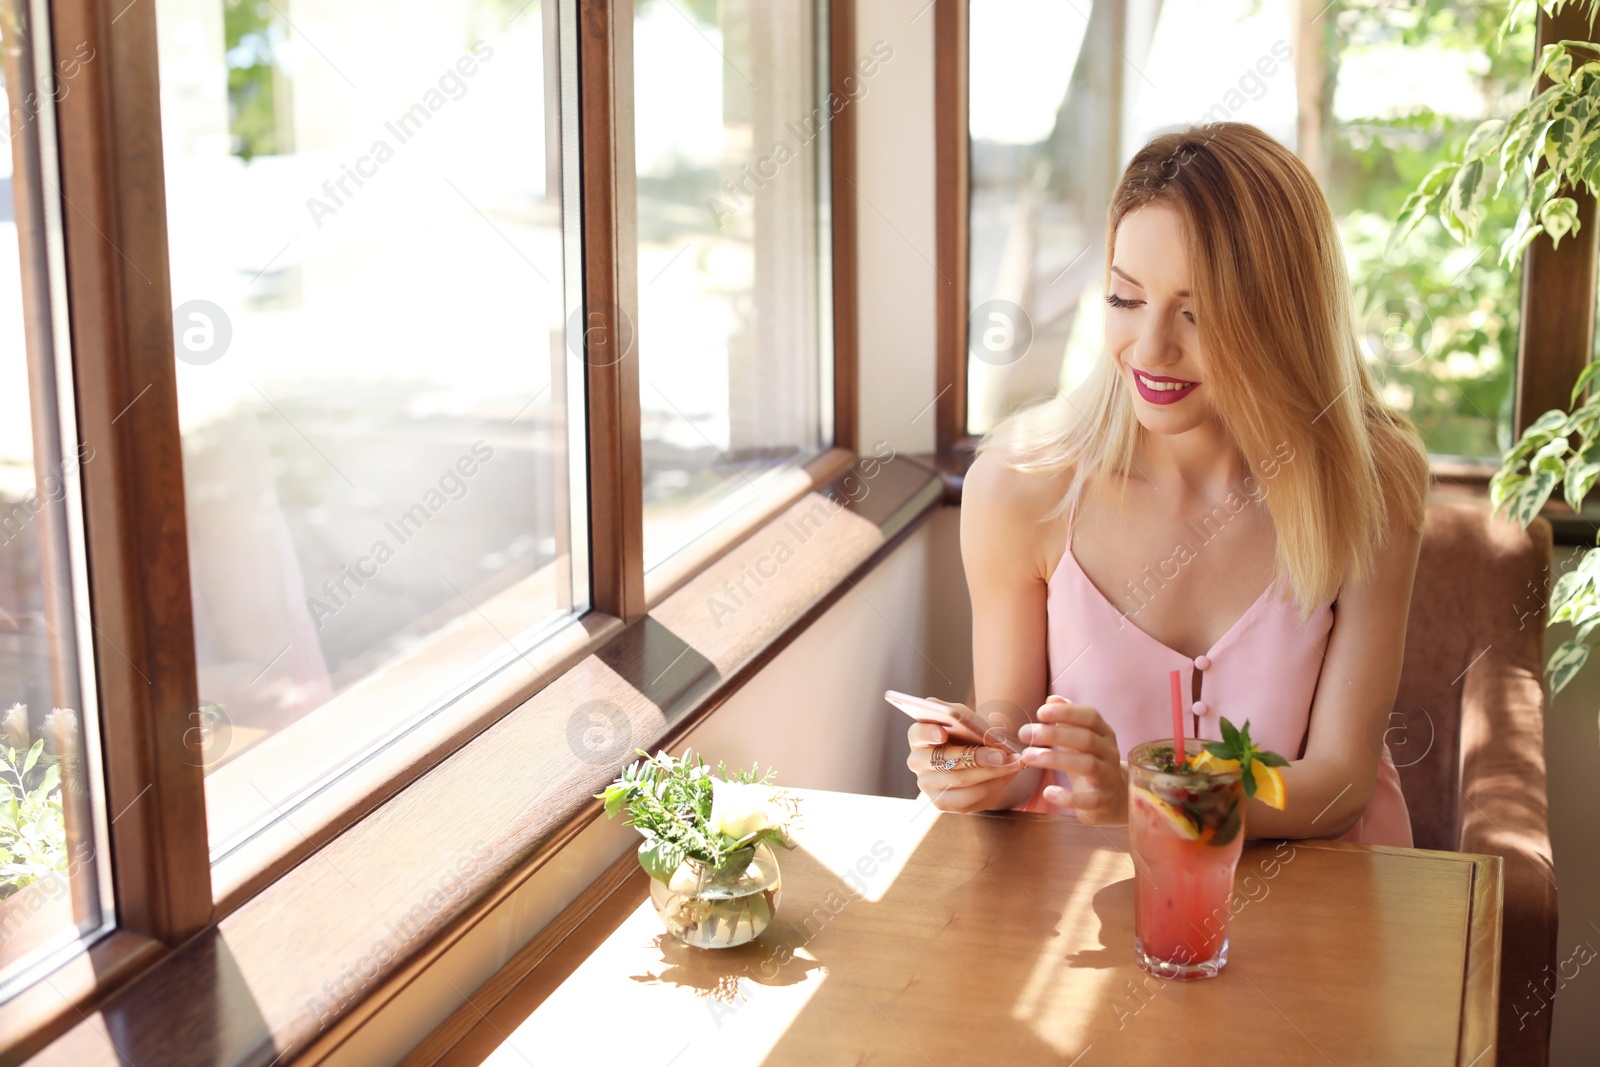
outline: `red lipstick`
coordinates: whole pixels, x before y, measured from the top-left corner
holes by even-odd
[[[1129,366],[1138,393],[1147,402],[1159,405],[1167,405],[1175,403],[1193,392],[1201,383],[1142,371]],[[1182,388],[1153,389],[1145,384],[1145,380],[1165,385],[1170,383],[1178,385]]]

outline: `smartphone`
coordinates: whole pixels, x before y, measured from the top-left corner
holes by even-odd
[[[959,739],[971,743],[1000,747],[1020,756],[1027,746],[1005,733],[1002,726],[984,722],[972,709],[961,703],[951,703],[934,697],[919,697],[891,690],[885,693],[886,700],[917,721],[943,726],[952,732],[951,740],[958,740],[956,734],[962,735]]]

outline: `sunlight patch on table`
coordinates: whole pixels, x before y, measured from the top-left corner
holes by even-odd
[[[597,1049],[616,1049],[618,1020],[626,1020],[627,1034],[648,1036],[648,1047],[632,1045],[641,1063],[675,1063],[749,1062],[770,1053],[822,986],[828,972],[804,944],[790,945],[770,936],[733,950],[704,950],[677,944],[662,932],[660,920],[648,903],[642,903],[623,923],[614,936],[596,948],[581,965],[580,972],[557,989],[484,1062],[487,1067],[525,1067],[529,1064],[596,1062]],[[600,1002],[586,995],[611,975],[627,975],[622,995]],[[641,968],[641,946],[647,961]]]
[[[1114,850],[1096,850],[1085,861],[1085,871],[1073,886],[1056,929],[1059,937],[1043,941],[1047,951],[1039,956],[1013,1008],[1012,1018],[1030,1027],[1037,1037],[1070,1058],[1083,1050],[1083,1042],[1093,1029],[1091,1015],[1103,1009],[1105,989],[1117,971],[1109,967],[1093,971],[1078,968],[1072,981],[1067,981],[1064,974],[1071,964],[1067,956],[1078,951],[1101,950],[1101,922],[1093,907],[1094,896],[1109,882],[1117,880],[1130,865],[1127,854]],[[1132,943],[1125,947],[1131,955]]]
[[[941,813],[925,797],[918,800],[920,806],[915,816],[907,823],[902,807],[884,806],[892,822],[867,818],[857,819],[844,830],[822,835],[806,836],[804,847],[819,864],[835,875],[849,887],[852,899],[875,903],[881,900],[919,847]],[[893,805],[904,805],[904,800],[890,800]]]

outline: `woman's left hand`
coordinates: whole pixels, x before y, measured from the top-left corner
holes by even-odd
[[[1072,780],[1072,790],[1053,784],[1045,789],[1042,797],[1058,810],[1073,810],[1082,822],[1099,825],[1119,825],[1127,822],[1128,784],[1115,733],[1096,709],[1053,695],[1037,710],[1037,722],[1022,726],[1020,738],[1030,746],[1022,755],[1022,765],[1065,772]]]

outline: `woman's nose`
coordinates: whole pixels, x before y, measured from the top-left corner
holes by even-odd
[[[1171,333],[1164,325],[1152,322],[1140,334],[1135,346],[1136,361],[1140,366],[1152,369],[1177,362],[1182,354]]]

